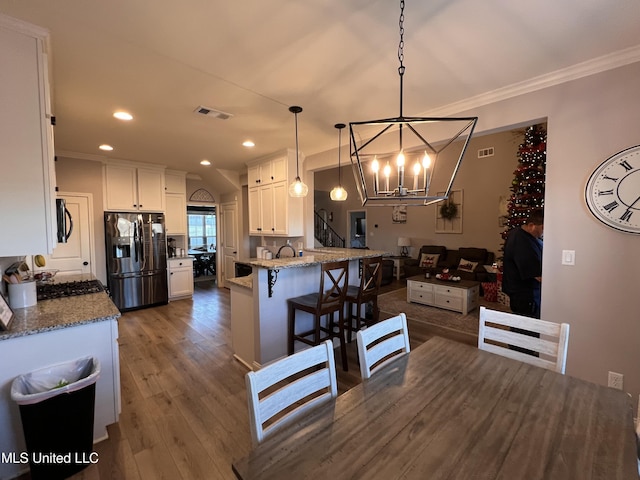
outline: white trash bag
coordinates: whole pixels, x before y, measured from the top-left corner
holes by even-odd
[[[53,365],[19,376],[13,381],[11,389],[11,398],[20,405],[29,405],[38,403],[63,393],[70,393],[81,389],[96,382],[100,373],[100,363],[95,357],[85,357],[72,361]]]

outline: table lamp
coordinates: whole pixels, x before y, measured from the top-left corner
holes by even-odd
[[[411,244],[410,238],[406,237],[400,237],[399,236],[397,246],[401,247],[400,254],[402,256],[409,256],[408,247],[412,245]]]

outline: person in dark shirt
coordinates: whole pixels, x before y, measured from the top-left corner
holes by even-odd
[[[540,319],[542,268],[542,238],[544,226],[543,214],[539,212],[533,212],[524,224],[511,230],[506,239],[504,249],[502,290],[509,296],[511,309],[513,313]]]

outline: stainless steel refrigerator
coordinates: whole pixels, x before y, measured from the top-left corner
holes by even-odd
[[[106,253],[108,286],[113,301],[121,311],[168,303],[166,246],[164,213],[129,213],[105,212],[104,217],[105,221]]]

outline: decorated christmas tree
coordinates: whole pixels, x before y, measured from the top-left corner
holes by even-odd
[[[501,234],[504,240],[510,230],[523,224],[524,220],[534,211],[541,211],[544,207],[545,175],[546,165],[546,144],[547,134],[543,125],[534,125],[526,128],[524,135],[524,141],[519,145],[518,154],[518,166],[514,173],[511,189],[511,194],[508,205],[508,215],[504,232]]]

